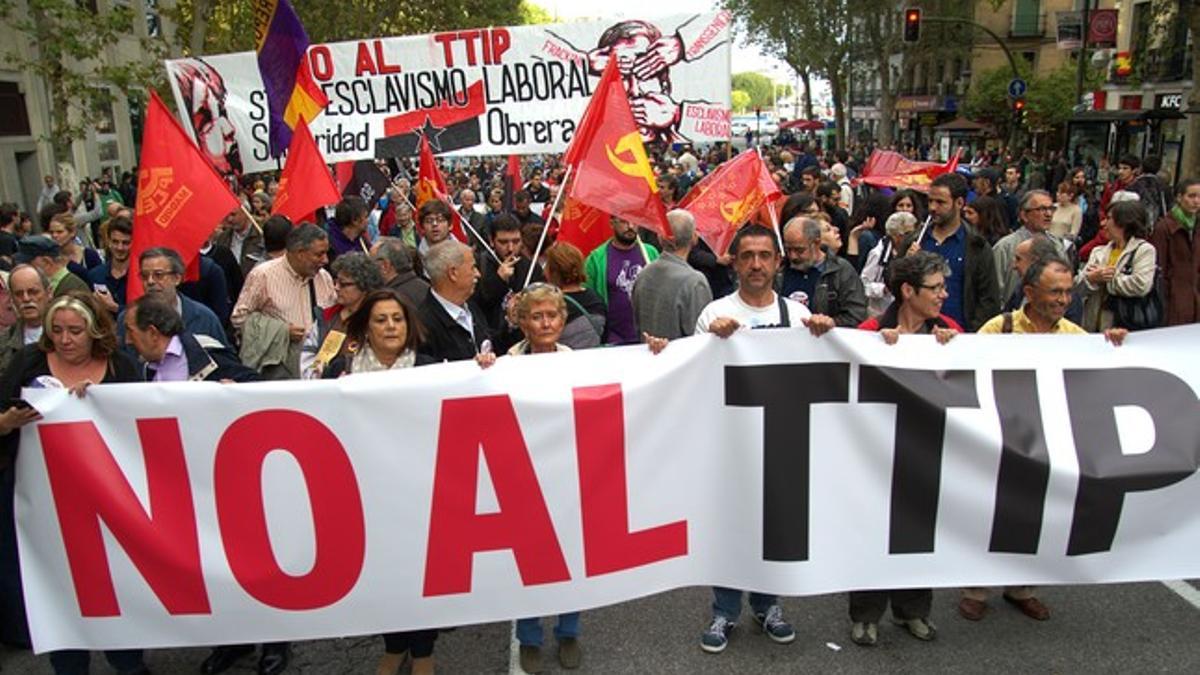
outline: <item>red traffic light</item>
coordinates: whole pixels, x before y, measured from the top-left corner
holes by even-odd
[[[904,17],[903,36],[903,41],[909,43],[919,42],[921,22],[921,8],[910,8],[905,11]]]
[[[1025,106],[1025,101],[1022,99],[1016,99],[1013,103],[1013,110],[1019,112],[1024,110]]]

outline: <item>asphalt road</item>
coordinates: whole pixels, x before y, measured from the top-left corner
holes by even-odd
[[[963,620],[956,614],[957,591],[949,589],[935,592],[933,620],[940,632],[936,642],[919,642],[894,625],[881,624],[879,645],[870,649],[849,642],[845,595],[784,599],[785,614],[797,629],[797,639],[791,645],[776,645],[756,630],[745,615],[723,655],[710,655],[699,650],[699,638],[709,619],[710,591],[700,588],[685,589],[583,613],[584,673],[956,673],[1122,673],[1200,673],[1200,583],[1179,582],[1182,595],[1161,583],[1127,584],[1044,588],[1039,595],[1053,611],[1049,622],[1033,622],[994,596],[988,616],[978,624]],[[511,623],[495,623],[461,628],[442,636],[437,643],[437,667],[441,673],[520,673],[512,650]],[[378,637],[360,637],[296,644],[289,673],[300,675],[372,673],[383,644]],[[194,674],[207,652],[205,648],[149,651],[147,663],[155,674]],[[47,659],[25,652],[0,652],[2,675],[51,673]],[[547,619],[546,672],[558,672],[550,623]],[[247,658],[229,672],[242,675],[254,672],[254,659]],[[93,658],[93,673],[112,673],[98,653]]]

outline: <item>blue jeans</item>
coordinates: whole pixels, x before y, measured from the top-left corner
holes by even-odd
[[[540,647],[543,643],[543,632],[540,618],[525,618],[517,621],[516,635],[521,646],[535,646]],[[554,632],[556,640],[561,640],[565,638],[578,638],[580,631],[580,612],[570,612],[560,614]]]
[[[56,675],[85,675],[89,674],[90,652],[83,650],[63,650],[51,652],[49,656],[52,667]],[[104,654],[109,664],[119,673],[137,673],[145,670],[143,658],[143,650],[138,649],[130,650],[106,650]]]
[[[713,587],[714,598],[713,609],[714,616],[721,616],[735,623],[741,612],[742,600],[744,591],[722,587]],[[767,609],[778,602],[778,596],[749,592],[749,603],[752,610],[757,614],[765,613]]]

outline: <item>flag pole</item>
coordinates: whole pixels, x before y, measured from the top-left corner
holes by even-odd
[[[261,226],[248,209],[244,202],[239,199],[239,205],[242,211],[247,217],[259,233],[260,235],[264,233]]]
[[[469,232],[475,236],[485,249],[498,264],[503,264],[491,246],[485,240],[475,228],[471,225],[469,221],[462,217],[461,213],[454,209],[452,204],[449,204],[451,212],[458,218],[460,224],[464,226],[464,230]]]
[[[780,249],[781,253],[785,251],[782,237],[782,233],[774,201],[768,199],[768,210]]]
[[[640,232],[636,234],[636,240],[640,251],[647,265],[651,263],[648,253],[646,249],[645,244],[641,237],[640,238]]]
[[[550,223],[546,222],[540,235],[538,243],[533,254],[532,260],[522,288],[527,287],[531,281],[534,268],[535,268],[546,239]],[[574,165],[568,164],[558,191],[552,204],[549,214],[552,219],[564,194],[568,188],[568,184]]]

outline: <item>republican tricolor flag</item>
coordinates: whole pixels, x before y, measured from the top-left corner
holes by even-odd
[[[300,119],[310,124],[328,104],[328,100],[313,78],[306,55],[309,42],[307,35],[297,15],[287,0],[253,0],[257,60],[268,101],[270,153],[272,157],[279,157],[290,144],[292,133]]]

